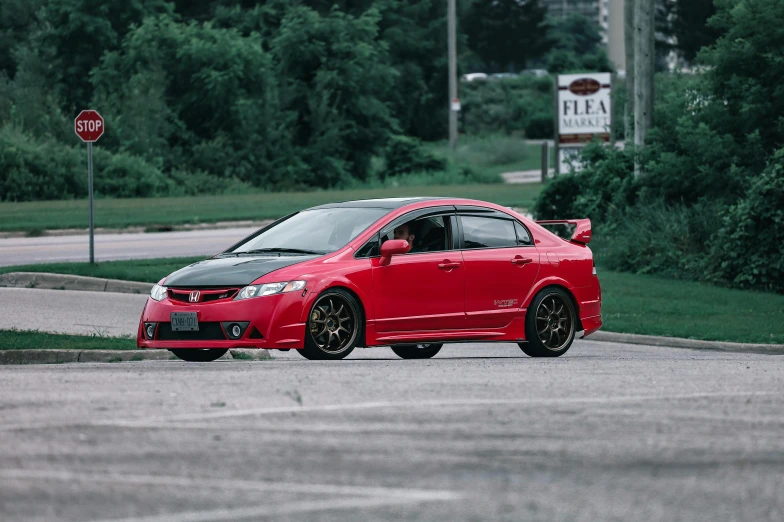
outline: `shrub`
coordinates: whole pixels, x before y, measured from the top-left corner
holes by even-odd
[[[385,176],[394,176],[402,174],[423,171],[427,172],[442,171],[446,168],[446,160],[436,156],[427,149],[423,145],[418,139],[410,137],[397,135],[391,138],[388,143],[385,150],[386,163]]]
[[[717,279],[742,288],[755,288],[784,293],[784,148],[780,148],[775,154],[763,174],[752,182],[745,198],[726,210],[721,229],[710,242],[711,276]]]

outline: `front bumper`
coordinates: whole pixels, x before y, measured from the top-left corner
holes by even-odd
[[[163,349],[204,348],[300,348],[304,347],[305,324],[301,322],[304,298],[298,291],[284,294],[277,294],[238,301],[233,300],[202,303],[187,303],[165,299],[159,302],[149,298],[142,313],[137,332],[137,344],[138,348]],[[169,325],[172,312],[196,312],[200,325],[213,323],[244,322],[250,323],[239,339],[230,339],[225,330],[221,329],[224,338],[167,340],[160,339],[161,325]],[[144,323],[157,323],[153,339],[147,337],[144,327]]]

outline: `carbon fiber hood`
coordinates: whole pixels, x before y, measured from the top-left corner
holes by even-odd
[[[265,255],[256,257],[229,257],[210,259],[192,264],[173,273],[167,277],[164,284],[168,287],[204,287],[245,286],[262,276],[282,268],[314,259],[320,256],[314,255],[285,255],[280,257]]]

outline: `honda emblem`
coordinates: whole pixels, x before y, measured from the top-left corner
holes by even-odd
[[[199,301],[200,297],[200,292],[198,291],[191,291],[189,295],[189,302],[190,302],[194,303]]]

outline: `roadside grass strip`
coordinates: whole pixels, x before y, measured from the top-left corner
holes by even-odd
[[[430,196],[450,196],[484,200],[507,206],[531,208],[542,187],[539,183],[527,185],[483,184],[436,186],[387,187],[374,189],[332,190],[305,192],[257,193],[233,195],[151,198],[101,199],[95,200],[95,223],[97,227],[118,228],[133,226],[149,226],[208,223],[223,221],[274,219],[302,209],[326,203],[360,199]],[[33,236],[49,229],[87,228],[88,200],[62,200],[15,203],[0,203],[0,231],[25,231]]]
[[[88,336],[50,333],[38,331],[24,331],[13,329],[0,330],[0,350],[26,350],[49,349],[76,350],[137,350],[136,340],[131,338],[113,337],[97,335]]]

